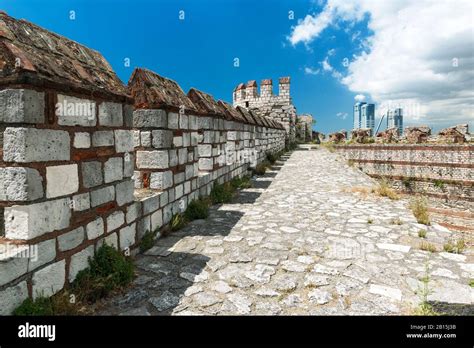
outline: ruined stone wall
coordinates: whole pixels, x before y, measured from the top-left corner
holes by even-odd
[[[273,95],[273,84],[272,80],[268,79],[261,82],[260,94],[258,94],[256,81],[250,81],[246,84],[239,84],[234,91],[233,96],[233,106],[240,106],[259,114],[259,115],[268,117],[283,124],[287,134],[287,142],[295,143],[296,133],[296,120],[297,114],[296,109],[292,102],[290,94],[290,77],[284,77],[279,79],[279,91],[278,95]]]
[[[395,187],[402,191],[409,193],[414,193],[418,192],[455,201],[461,201],[474,202],[474,145],[433,145],[429,144],[423,145],[383,145],[375,144],[373,145],[344,145],[336,146],[337,152],[352,164],[373,177],[385,177],[392,180]]]
[[[285,131],[282,125],[259,116],[245,115],[225,102],[217,102],[203,92],[190,92],[187,97],[174,82],[137,68],[127,89],[99,53],[24,21],[18,21],[0,12],[0,56],[5,62],[0,77],[0,315],[10,314],[24,299],[53,295],[73,281],[79,272],[88,266],[88,260],[104,242],[132,255],[138,252],[140,240],[147,231],[161,231],[175,214],[183,212],[192,200],[209,194],[214,185],[248,173],[248,169],[264,158],[267,151],[276,152],[285,148]],[[239,157],[238,152],[245,150],[255,155],[251,157]],[[44,40],[51,43],[44,47]],[[200,100],[209,104],[200,105]]]

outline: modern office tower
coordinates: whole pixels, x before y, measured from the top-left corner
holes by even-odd
[[[366,128],[371,129],[371,134],[375,133],[374,132],[375,124],[375,105],[373,104],[363,104],[361,108],[361,117],[360,128]]]
[[[360,129],[361,127],[361,112],[362,106],[366,104],[365,102],[358,102],[354,104],[353,119],[353,129]]]
[[[354,114],[353,129],[360,129],[367,128],[371,129],[372,135],[375,127],[375,104],[368,104],[364,102],[358,102],[354,104]]]
[[[387,129],[395,127],[398,128],[399,135],[401,136],[403,133],[403,112],[402,108],[395,108],[397,109],[388,110],[387,115]]]

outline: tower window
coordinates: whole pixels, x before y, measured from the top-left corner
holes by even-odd
[[[245,105],[248,109],[249,105],[249,102],[247,101],[246,100]]]

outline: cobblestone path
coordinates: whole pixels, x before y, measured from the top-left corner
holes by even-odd
[[[206,220],[195,221],[183,229],[159,240],[146,254],[137,257],[138,275],[133,285],[125,294],[109,299],[97,314],[148,315],[171,314],[175,315],[296,314],[323,315],[378,315],[411,314],[421,300],[420,290],[424,284],[420,280],[428,274],[429,301],[439,301],[439,310],[455,313],[473,314],[474,288],[468,286],[474,272],[472,249],[462,254],[422,251],[419,246],[422,241],[436,245],[440,251],[444,243],[453,236],[450,231],[436,224],[429,226],[419,225],[408,208],[408,199],[393,200],[362,192],[361,187],[371,188],[376,184],[373,180],[325,149],[295,151],[276,165],[272,171],[254,181],[254,188],[243,190],[235,202],[212,208],[210,217]],[[420,229],[427,229],[427,239],[422,239],[417,236]]]

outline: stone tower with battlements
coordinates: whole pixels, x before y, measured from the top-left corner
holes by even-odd
[[[233,103],[234,107],[240,106],[253,111],[263,116],[269,117],[283,124],[287,133],[287,143],[294,143],[296,134],[295,127],[297,114],[290,95],[290,77],[283,77],[279,79],[278,90],[278,94],[273,94],[273,83],[271,79],[266,79],[261,81],[260,90],[259,94],[257,83],[254,79],[245,84],[241,83],[234,89],[233,96]]]

